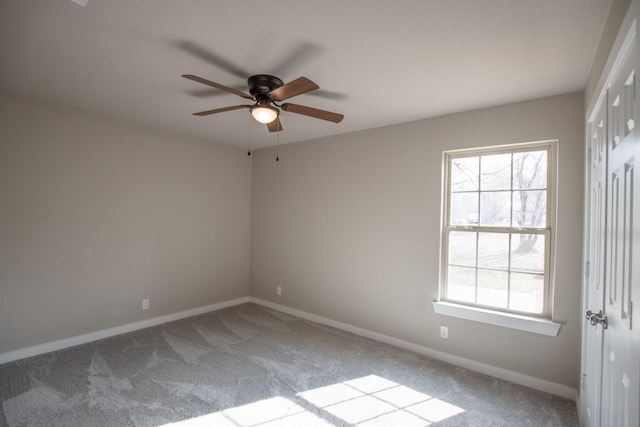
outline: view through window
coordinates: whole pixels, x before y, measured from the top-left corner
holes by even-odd
[[[442,292],[443,300],[504,311],[545,316],[549,314],[550,275],[552,248],[552,227],[555,207],[553,190],[555,157],[555,141],[539,143],[518,144],[506,147],[445,152],[445,188],[446,194],[443,245],[443,273]]]

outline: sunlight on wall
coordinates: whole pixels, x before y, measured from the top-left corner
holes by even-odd
[[[375,375],[364,377],[303,392],[296,394],[314,407],[356,426],[363,427],[392,426],[422,427],[448,418],[464,412],[462,408]],[[287,398],[278,396],[272,398],[191,419],[164,425],[174,427],[218,426],[223,427],[271,427],[276,426],[289,427],[320,427],[331,426],[330,423]]]

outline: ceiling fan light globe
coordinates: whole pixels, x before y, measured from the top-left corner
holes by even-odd
[[[279,111],[275,108],[268,106],[256,106],[251,108],[251,113],[255,120],[261,123],[266,124],[273,122],[279,116]]]

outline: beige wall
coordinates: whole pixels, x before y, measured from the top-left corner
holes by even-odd
[[[579,374],[581,238],[583,215],[583,95],[579,93],[484,109],[280,147],[280,162],[275,162],[273,149],[258,150],[253,156],[251,234],[251,295],[293,308],[438,350],[576,388]],[[438,289],[442,154],[444,150],[542,140],[559,139],[557,258],[553,319],[563,324],[558,337],[543,336],[434,314],[431,302],[437,298]],[[449,326],[450,339],[439,338],[439,325]],[[283,288],[282,296],[276,297],[276,285]]]
[[[248,295],[249,275],[250,161],[243,150],[149,128],[98,115],[25,98],[0,93],[0,353],[50,341]],[[151,309],[141,311],[142,298],[150,298]]]

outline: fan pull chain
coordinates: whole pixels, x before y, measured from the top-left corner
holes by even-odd
[[[277,146],[276,157],[276,161],[279,162],[279,132],[276,133],[277,139]]]
[[[253,132],[253,128],[251,120],[247,123],[249,123],[249,144],[247,156],[251,156],[251,145]]]

